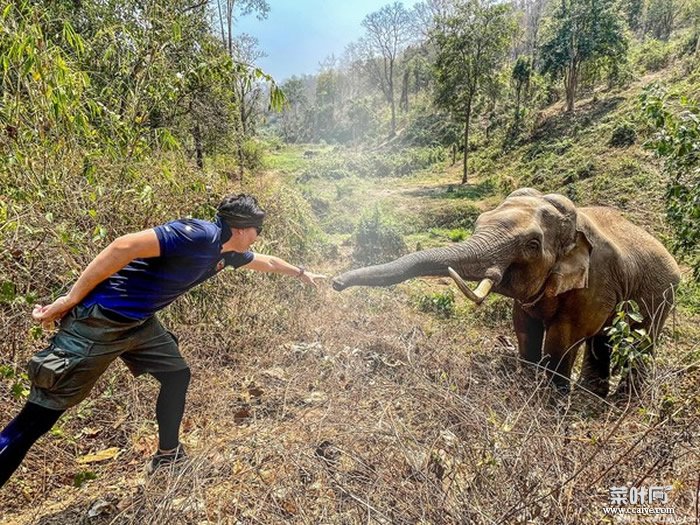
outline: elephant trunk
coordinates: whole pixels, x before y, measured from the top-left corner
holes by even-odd
[[[333,288],[339,291],[352,286],[387,286],[420,276],[453,276],[451,270],[466,280],[474,281],[488,278],[490,285],[482,285],[477,289],[486,296],[493,285],[497,285],[502,276],[502,258],[509,250],[510,243],[496,242],[494,235],[473,235],[468,241],[445,247],[415,252],[388,263],[352,270],[333,279]]]

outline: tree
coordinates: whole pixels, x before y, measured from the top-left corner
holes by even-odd
[[[627,43],[621,18],[617,12],[615,0],[561,0],[550,21],[549,34],[542,46],[541,54],[543,71],[555,77],[563,77],[566,96],[566,112],[573,112],[582,65],[605,58],[609,64],[622,60],[627,53]]]
[[[237,76],[234,80],[235,99],[238,104],[238,118],[240,122],[242,136],[246,137],[253,131],[255,120],[259,115],[261,108],[261,102],[263,91],[255,75],[254,71],[251,67],[241,75]],[[267,55],[258,47],[258,39],[247,34],[242,34],[234,40],[234,58],[241,63],[251,65]]]
[[[515,118],[516,123],[519,122],[521,114],[520,110],[522,94],[525,87],[529,83],[532,71],[530,66],[531,62],[527,57],[519,56],[513,67],[511,77],[516,93]]]
[[[463,143],[464,151],[462,184],[468,181],[468,164],[469,136],[472,113],[476,97],[486,90],[487,84],[495,80],[496,73],[504,61],[515,31],[515,25],[509,5],[483,0],[469,0],[458,6],[454,14],[441,21],[432,35],[437,47],[437,59],[435,67],[436,86],[435,101],[437,105],[450,111],[455,119],[464,126]]]
[[[291,143],[300,142],[309,138],[307,134],[308,130],[305,124],[307,109],[308,111],[308,99],[304,79],[296,76],[293,76],[282,84],[282,89],[285,94],[287,102],[285,109],[280,118],[280,130],[285,141]]]
[[[236,44],[234,36],[234,24],[237,10],[244,16],[256,12],[259,19],[266,18],[270,8],[268,0],[216,0],[216,5],[214,17],[218,19],[221,39],[230,57],[244,66],[240,71],[242,78],[235,79],[239,87],[250,84],[253,78],[260,72],[251,68],[252,64],[241,61],[237,54]],[[244,161],[244,150],[243,146],[246,136],[244,117],[245,111],[245,102],[240,96],[239,89],[233,91],[233,102],[239,109],[234,120],[236,131],[236,140],[238,161],[239,177],[243,177]]]
[[[651,32],[654,37],[659,40],[667,41],[671,33],[675,26],[677,18],[682,9],[681,0],[650,0],[647,8],[646,19],[646,30]]]
[[[391,110],[391,136],[395,135],[396,125],[395,81],[397,61],[399,54],[412,38],[412,20],[409,13],[399,1],[393,4],[387,5],[379,10],[366,16],[362,22],[366,35],[363,40],[366,61],[365,66],[368,73],[379,86]]]
[[[636,33],[641,29],[643,24],[644,4],[645,4],[644,0],[624,0],[622,4],[623,13],[625,14],[626,20],[630,30]]]
[[[240,16],[246,16],[255,12],[258,18],[262,19],[266,18],[270,10],[269,2],[266,0],[216,0],[214,18],[218,20],[221,39],[229,53],[230,57],[234,55],[235,44],[234,29],[234,24],[237,10]]]
[[[675,253],[686,257],[694,272],[694,278],[700,282],[700,229],[697,225],[700,221],[700,104],[695,100],[689,100],[685,96],[669,93],[657,84],[651,84],[644,92],[640,98],[642,113],[653,133],[649,140],[645,143],[645,147],[653,151],[665,161],[665,171],[668,177],[665,198],[667,218],[675,234],[673,245]]]

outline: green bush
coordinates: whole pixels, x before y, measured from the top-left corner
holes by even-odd
[[[453,317],[455,313],[455,297],[453,289],[449,288],[442,292],[436,292],[420,296],[417,302],[417,306],[420,311],[427,313],[431,313],[443,318]]]
[[[306,182],[315,178],[327,180],[337,180],[353,176],[366,178],[404,177],[431,166],[446,159],[446,152],[440,147],[410,148],[399,152],[357,152],[345,151],[339,148],[310,162],[300,177],[300,182]]]
[[[651,359],[652,340],[644,328],[634,328],[634,325],[642,322],[643,318],[640,313],[638,304],[634,301],[623,301],[617,306],[615,315],[610,326],[605,329],[605,334],[610,338],[611,346],[611,357],[612,373],[627,373],[631,370],[644,368]]]
[[[672,52],[670,44],[652,38],[645,41],[640,47],[637,52],[636,61],[646,72],[657,71],[663,69],[670,63]]]
[[[466,237],[468,232],[465,230],[461,228],[455,228],[457,229],[449,230],[448,235],[449,239],[453,242],[458,242],[463,241]]]
[[[260,171],[263,165],[263,160],[265,153],[265,146],[257,140],[248,139],[243,144],[243,160],[244,166],[252,172],[256,172]]]
[[[608,143],[611,146],[620,148],[630,146],[636,142],[636,131],[634,127],[627,123],[622,123],[614,128],[612,135]]]
[[[363,216],[360,220],[353,236],[354,244],[353,257],[356,262],[363,264],[378,264],[394,259],[406,253],[407,249],[404,241],[397,228],[385,218],[377,206],[371,214]]]
[[[663,158],[665,170],[668,177],[665,198],[667,218],[675,234],[673,248],[677,255],[684,256],[693,268],[695,278],[700,280],[700,230],[697,225],[700,220],[700,108],[697,101],[690,100],[683,96],[669,94],[657,85],[652,85],[646,89],[640,98],[642,113],[648,125],[654,133],[644,146]]]

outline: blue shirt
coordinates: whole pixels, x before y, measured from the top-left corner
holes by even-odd
[[[160,244],[160,257],[134,259],[126,266],[96,286],[81,303],[87,307],[98,304],[105,309],[132,319],[143,319],[152,315],[198,284],[213,276],[227,266],[237,268],[251,262],[254,257],[253,252],[238,253],[232,252],[221,253],[222,246],[231,236],[230,230],[218,221],[214,223],[197,219],[182,219],[169,222],[154,228]]]

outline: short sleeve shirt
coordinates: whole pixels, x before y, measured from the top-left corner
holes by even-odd
[[[97,304],[106,309],[127,317],[137,319],[147,318],[166,306],[193,287],[211,277],[228,266],[238,268],[251,262],[255,255],[250,251],[244,253],[230,252],[222,253],[222,230],[219,224],[197,219],[179,219],[153,228],[160,243],[160,257],[136,259],[101,283],[81,303],[87,307]]]

